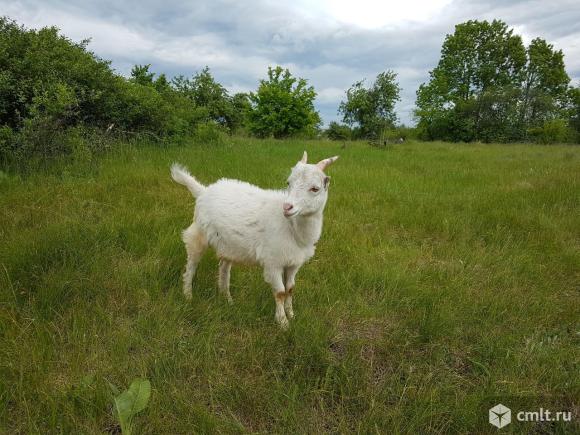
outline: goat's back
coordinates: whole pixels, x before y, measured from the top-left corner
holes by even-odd
[[[196,201],[195,218],[196,222],[218,254],[233,261],[250,263],[259,262],[263,241],[277,236],[284,221],[282,205],[284,201],[284,195],[283,191],[265,190],[245,182],[227,179],[220,179],[219,181],[207,187],[203,193]]]

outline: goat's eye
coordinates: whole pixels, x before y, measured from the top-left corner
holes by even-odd
[[[310,191],[315,193],[319,191],[319,188],[317,187],[312,187],[311,186]]]
[[[286,183],[289,188],[290,184],[290,183],[287,181]]]

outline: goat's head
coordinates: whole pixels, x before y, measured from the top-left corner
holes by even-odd
[[[307,152],[305,151],[301,160],[292,168],[291,173],[287,181],[288,183],[287,196],[283,205],[283,213],[287,218],[297,215],[309,216],[323,210],[327,200],[330,178],[324,172],[325,168],[338,159],[338,156],[331,157],[320,161],[316,164],[307,164]]]

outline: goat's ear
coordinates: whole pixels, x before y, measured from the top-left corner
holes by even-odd
[[[336,161],[339,157],[340,156],[335,156],[319,161],[316,166],[323,171],[330,165]]]
[[[306,164],[307,162],[307,153],[308,152],[304,151],[301,161],[301,163]]]
[[[323,181],[325,191],[326,190],[327,190],[330,183],[330,178],[331,178],[330,176],[326,176]]]

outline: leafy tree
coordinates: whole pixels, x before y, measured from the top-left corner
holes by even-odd
[[[456,26],[454,34],[446,36],[442,49],[440,61],[435,69],[430,72],[430,81],[420,86],[417,92],[417,109],[415,113],[418,123],[418,128],[423,138],[462,141],[480,140],[487,141],[504,141],[524,139],[530,129],[540,127],[544,123],[561,115],[569,79],[564,69],[563,54],[541,39],[534,39],[526,50],[520,38],[500,20],[489,21],[470,21]]]
[[[186,96],[195,106],[206,110],[205,121],[213,121],[225,126],[230,127],[233,110],[230,98],[225,88],[215,80],[207,66],[202,71],[197,73],[190,79],[181,76],[175,77],[172,81],[174,88],[179,92]]]
[[[151,64],[146,65],[136,65],[132,68],[131,73],[131,77],[133,82],[146,86],[153,86],[153,79],[155,74],[149,71]]]
[[[511,85],[517,85],[525,63],[525,50],[520,36],[516,35],[501,21],[495,20],[490,23],[486,21],[470,21],[456,26],[454,34],[447,36],[443,45],[441,59],[438,66],[432,73],[437,76],[441,74],[447,83],[447,90],[452,101],[465,100],[494,88],[499,88]]]
[[[154,82],[154,86],[157,91],[161,93],[167,93],[172,91],[171,85],[166,76],[164,73],[161,73]]]
[[[279,138],[302,134],[314,134],[321,122],[319,114],[314,108],[316,93],[313,87],[307,85],[307,81],[302,78],[294,78],[288,69],[268,67],[268,79],[261,80],[256,93],[250,93],[251,110],[249,111],[248,126],[251,132],[262,137],[272,136]]]
[[[419,128],[425,132],[428,138],[436,138],[467,141],[479,138],[478,135],[491,124],[502,123],[509,108],[504,104],[495,104],[495,100],[510,101],[507,97],[520,81],[526,59],[525,50],[520,37],[516,35],[501,21],[495,20],[490,23],[486,21],[470,21],[456,26],[454,34],[447,36],[442,47],[441,58],[436,68],[430,72],[431,81],[426,85],[421,85],[417,93],[417,110],[416,114],[419,119]]]
[[[520,122],[527,127],[536,127],[549,120],[558,117],[565,101],[570,79],[565,70],[562,50],[555,51],[552,45],[537,37],[531,43],[527,50],[528,63],[524,75],[522,86],[522,94],[520,110]]]
[[[580,142],[580,85],[575,87],[571,87],[568,92],[569,106],[569,124],[572,129],[575,133],[576,137],[576,142]]]
[[[359,127],[363,137],[376,137],[385,129],[393,128],[397,119],[394,109],[395,103],[400,100],[400,88],[396,80],[396,73],[390,70],[378,74],[377,78],[370,88],[365,88],[364,84],[364,80],[356,82],[346,92],[347,100],[340,103],[339,111],[343,116],[343,121],[351,127],[355,125]]]

